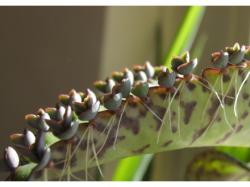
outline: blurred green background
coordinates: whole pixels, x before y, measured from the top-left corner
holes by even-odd
[[[0,72],[0,78],[2,106],[0,110],[1,122],[1,151],[10,142],[8,136],[14,132],[22,131],[25,126],[24,121],[24,115],[36,111],[39,107],[54,106],[58,93],[66,93],[72,88],[83,90],[92,86],[93,81],[107,77],[113,70],[120,70],[124,67],[130,67],[134,64],[143,64],[147,59],[153,64],[162,64],[167,51],[168,52],[189,7],[0,7],[0,22],[1,26],[0,33],[0,61],[1,65]],[[207,7],[197,34],[191,48],[191,57],[199,56],[200,62],[196,71],[200,72],[201,68],[208,66],[211,53],[238,42],[242,44],[249,44],[250,36],[250,7]],[[169,153],[162,153],[156,154],[150,166],[151,170],[145,180],[183,180],[185,169],[190,160],[200,149],[194,150],[182,150]],[[111,180],[117,163],[115,162],[103,167],[105,180]]]

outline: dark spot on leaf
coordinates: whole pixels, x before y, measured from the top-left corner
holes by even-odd
[[[105,127],[107,126],[102,123],[97,123],[94,125],[94,129],[100,132],[107,133],[108,129],[108,128]],[[105,128],[106,128],[106,129],[105,130]]]
[[[139,122],[138,118],[133,118],[127,117],[127,116],[124,112],[123,118],[121,123],[123,127],[127,129],[132,130],[133,134],[135,134],[135,135],[139,133],[140,128],[139,126]]]
[[[162,119],[163,119],[164,116],[166,111],[166,108],[159,106],[156,105],[152,107],[152,109],[157,116]],[[155,121],[156,121],[156,130],[157,132],[160,128],[162,124],[162,123],[155,115],[153,116]]]
[[[145,117],[148,111],[147,112],[146,108],[141,108],[140,110],[139,108],[139,113],[141,117]]]
[[[236,133],[240,132],[243,127],[243,125],[241,124],[239,126],[238,124],[235,131]]]
[[[167,92],[164,93],[162,92],[158,94],[161,99],[164,100],[165,100],[167,96],[168,96],[170,92],[165,91]]]
[[[224,99],[224,103],[227,105],[231,106],[233,104],[234,100],[235,88],[231,88],[227,95]]]
[[[216,117],[216,121],[220,122],[221,121],[221,117],[219,115]]]
[[[242,82],[245,78],[245,73],[243,69],[239,69],[238,73],[242,80]]]
[[[188,124],[194,109],[197,103],[196,101],[187,102],[181,101],[181,103],[180,103],[182,107],[183,107],[185,112],[184,113],[184,119],[183,119],[185,124]]]
[[[166,142],[162,144],[162,147],[166,147],[170,145],[173,141],[171,140],[170,140],[166,141]]]
[[[210,100],[212,100],[212,105],[211,103],[210,109],[209,107],[207,111],[211,119],[212,117],[213,119],[214,114],[219,106],[220,104],[219,100],[215,97],[214,97]]]
[[[145,150],[146,149],[150,147],[150,144],[147,144],[138,149],[134,150],[132,150],[133,153],[138,154],[142,154]]]
[[[196,88],[196,85],[190,82],[186,82],[186,85],[189,90],[192,91]]]
[[[149,97],[144,97],[146,98],[141,98],[142,102],[148,106],[151,107],[153,104],[152,99]]]
[[[202,91],[205,92],[210,92],[210,90],[208,88],[209,86],[207,82],[205,81],[207,80],[201,79],[198,80],[202,83]]]
[[[172,133],[176,133],[178,129],[175,125],[171,125],[171,127]]]
[[[248,115],[248,111],[244,111],[242,115],[241,114],[241,119],[245,119]]]
[[[233,133],[233,131],[230,131],[226,133],[222,138],[215,142],[218,144],[219,144],[227,140]]]
[[[247,100],[249,98],[249,94],[245,92],[244,92],[242,96],[244,100]]]
[[[228,82],[230,80],[230,76],[228,74],[224,74],[223,77],[223,82]]]
[[[199,129],[195,131],[195,132],[192,137],[192,140],[190,144],[191,144],[197,140],[207,129],[209,125],[206,125],[206,126]]]

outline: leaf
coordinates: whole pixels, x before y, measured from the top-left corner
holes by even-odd
[[[46,145],[49,146],[53,145],[54,144],[60,140],[60,139],[53,135],[53,133],[49,132],[47,134],[46,132],[45,141]]]
[[[250,147],[249,126],[250,116],[247,111],[250,97],[246,97],[250,94],[249,66],[243,70],[233,66],[229,66],[224,74],[209,68],[203,72],[204,78],[195,76],[190,81],[180,80],[175,84],[177,92],[171,94],[167,91],[154,85],[150,87],[149,97],[151,102],[147,103],[132,96],[122,103],[121,109],[125,111],[121,113],[116,113],[107,110],[97,114],[97,118],[88,125],[80,125],[74,141],[68,144],[64,141],[60,141],[51,146],[53,167],[47,168],[49,180],[54,180],[59,178],[50,178],[50,176],[61,175],[67,175],[63,171],[65,167],[73,173],[86,172],[89,168],[121,158],[157,152],[168,151],[186,148],[199,147],[224,146],[237,146]],[[135,157],[136,161],[131,165],[124,161],[125,169],[118,169],[114,179],[119,180],[137,180],[141,179],[142,174],[136,176],[141,176],[135,179],[135,170],[141,161],[140,157]],[[121,176],[126,171],[128,177]],[[205,79],[210,82],[205,86]],[[238,109],[236,116],[234,108]],[[149,157],[146,164],[148,164]]]
[[[186,15],[179,29],[177,34],[172,43],[170,51],[167,54],[164,60],[163,64],[169,67],[170,67],[170,59],[175,55],[179,55],[185,48],[185,50],[189,50],[194,40],[205,11],[205,7],[190,7],[188,10]],[[133,166],[137,165],[140,168],[147,168],[150,162],[150,161],[153,157],[153,155],[150,156],[132,157],[124,161],[123,160],[118,163],[117,169],[114,174],[114,178],[120,180],[126,179],[127,180],[133,180],[134,176],[137,176],[137,168]],[[137,178],[137,180],[141,180],[143,178],[143,174],[144,173],[140,172],[140,178]],[[131,168],[129,170],[129,175],[128,172],[121,172],[119,171],[127,170],[127,168]],[[147,160],[147,162],[143,162],[143,160]],[[143,170],[146,171],[146,169]]]
[[[232,157],[228,155],[221,152],[210,150],[212,151],[206,151],[196,156],[192,162],[191,162],[186,171],[186,179],[189,180],[200,180],[204,181],[213,180],[219,181],[217,180],[241,180],[245,181],[250,179],[250,169],[248,166]]]
[[[246,163],[249,162],[250,162],[250,148],[242,147],[219,147],[215,149],[218,150],[216,151],[222,152],[231,156],[241,161]]]
[[[30,176],[33,170],[37,165],[36,163],[28,163],[30,164],[23,165],[18,167],[15,172],[14,179],[14,180],[21,181],[26,181]]]
[[[112,179],[114,181],[129,181],[133,180],[134,181],[141,181],[152,159],[153,155],[151,154],[147,154],[143,156],[139,156],[129,157],[124,159],[120,161],[118,166]]]

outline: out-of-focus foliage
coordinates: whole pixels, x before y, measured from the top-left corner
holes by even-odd
[[[250,148],[244,147],[219,147],[215,149],[218,151],[223,152],[229,155],[234,158],[246,163],[249,162],[250,162]]]
[[[206,181],[211,180],[215,181],[216,180],[249,180],[250,178],[250,168],[244,163],[222,152],[212,150],[210,151],[206,151],[196,156],[192,162],[191,162],[186,171],[186,179],[189,180],[204,180]]]

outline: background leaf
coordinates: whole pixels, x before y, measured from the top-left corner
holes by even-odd
[[[187,181],[188,180],[240,180],[249,180],[250,178],[250,170],[248,166],[243,163],[228,155],[224,153],[216,151],[206,151],[196,156],[187,169],[186,174]]]

